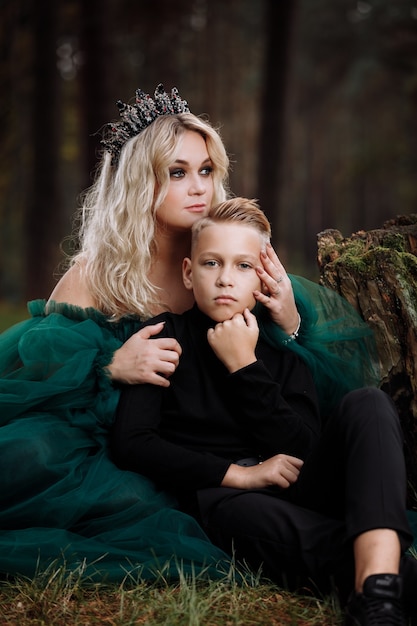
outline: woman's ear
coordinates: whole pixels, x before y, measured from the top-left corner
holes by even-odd
[[[183,281],[185,286],[187,290],[192,290],[193,286],[192,281],[192,266],[191,259],[187,257],[185,258],[184,258],[182,267]]]

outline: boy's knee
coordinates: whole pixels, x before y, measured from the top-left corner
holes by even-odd
[[[351,424],[356,421],[362,425],[366,422],[384,421],[399,424],[399,417],[395,406],[391,398],[383,391],[377,388],[371,387],[366,387],[349,392],[343,399],[340,405],[339,412],[340,418],[345,420]]]
[[[385,392],[378,388],[374,387],[366,387],[354,390],[346,394],[343,398],[340,406],[342,410],[357,410],[359,407],[366,406],[378,408],[388,408],[395,411],[395,407],[392,400]]]

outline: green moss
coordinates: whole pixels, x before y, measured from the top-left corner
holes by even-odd
[[[380,282],[384,280],[384,276],[390,275],[399,279],[409,293],[413,306],[417,298],[417,256],[407,251],[407,241],[402,233],[387,232],[384,236],[381,244],[373,247],[368,238],[364,236],[348,240],[344,240],[337,245],[328,246],[329,258],[335,257],[329,265],[334,267],[338,271],[342,269],[354,276],[359,277],[365,281],[376,280]]]
[[[368,271],[368,263],[366,263],[364,254],[359,255],[349,250],[345,250],[342,256],[335,260],[335,265],[339,266],[343,266],[355,273],[359,273],[362,274]]]
[[[417,257],[410,253],[406,252],[401,252],[395,249],[383,246],[379,246],[366,250],[366,247],[363,241],[361,249],[356,245],[348,245],[334,262],[334,266],[341,266],[355,274],[360,274],[366,279],[374,279],[380,277],[385,267],[394,267],[399,274],[410,274],[417,277]]]
[[[417,257],[413,254],[405,252],[401,256],[404,267],[411,273],[415,275],[417,279]]]
[[[404,235],[397,233],[387,233],[383,238],[383,247],[400,252],[405,252],[405,244]]]

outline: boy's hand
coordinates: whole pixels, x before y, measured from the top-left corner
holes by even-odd
[[[207,334],[208,342],[218,358],[221,360],[230,373],[232,373],[256,361],[255,350],[259,334],[259,330],[256,318],[247,308],[242,314],[236,314],[230,319],[218,324],[213,328],[209,329]]]
[[[257,465],[248,467],[243,467],[236,464],[231,464],[226,473],[221,484],[222,486],[243,489],[255,489],[276,486],[285,489],[296,482],[298,479],[300,471],[303,465],[303,461],[299,458],[284,454],[278,454]]]

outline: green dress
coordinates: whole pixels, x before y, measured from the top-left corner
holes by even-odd
[[[53,303],[45,314],[45,301],[35,301],[28,304],[31,318],[7,330],[0,338],[0,564],[0,575],[22,574],[30,577],[49,566],[65,565],[67,572],[77,570],[85,579],[119,581],[129,576],[134,579],[177,578],[180,572],[195,572],[213,578],[225,576],[230,566],[230,558],[210,542],[195,520],[177,509],[175,501],[145,477],[116,468],[109,456],[108,436],[120,394],[105,371],[115,351],[141,327],[140,321],[131,315],[114,324],[98,311]],[[292,277],[297,303],[303,320],[299,341],[288,343],[288,348],[298,351],[309,363],[318,384],[324,413],[349,389],[377,382],[377,371],[367,349],[372,350],[372,334],[349,305],[335,294],[312,283]],[[262,333],[275,345],[288,340],[266,317],[261,308],[258,312]]]
[[[119,394],[103,368],[111,361],[113,353],[140,325],[136,319],[126,318],[117,324],[111,323],[97,311],[55,304],[45,316],[45,301],[28,303],[32,318],[9,329],[0,338],[1,377],[0,382],[0,476],[0,572],[4,574],[21,574],[31,577],[51,564],[64,565],[68,572],[76,570],[85,578],[118,581],[130,574],[133,578],[154,579],[159,571],[167,577],[177,577],[179,563],[183,572],[204,571],[213,578],[227,571],[229,558],[209,541],[194,519],[176,510],[173,500],[144,477],[117,469],[108,456],[108,433],[114,416]]]

